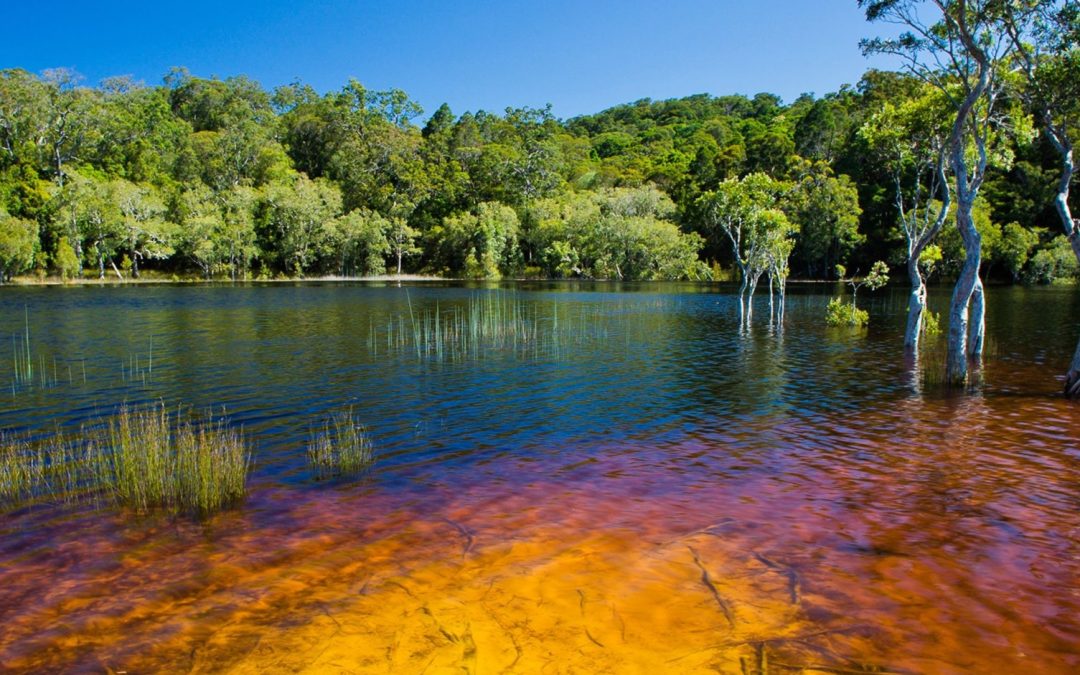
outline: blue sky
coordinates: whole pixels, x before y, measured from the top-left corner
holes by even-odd
[[[170,67],[183,65],[199,76],[246,75],[271,88],[300,78],[322,92],[338,89],[352,76],[371,89],[402,88],[430,113],[445,100],[457,114],[471,110],[552,104],[555,115],[566,118],[646,97],[660,99],[700,93],[715,94],[773,92],[790,102],[802,92],[827,93],[846,83],[854,84],[868,67],[885,65],[862,58],[857,41],[882,29],[866,23],[854,0],[638,0],[459,1],[407,0],[389,1],[301,0],[150,2],[14,2],[2,11],[8,28],[0,45],[0,68],[19,67],[35,72],[58,66],[75,68],[93,85],[105,76],[129,74],[156,85]]]

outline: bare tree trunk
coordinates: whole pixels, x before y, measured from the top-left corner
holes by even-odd
[[[984,288],[981,279],[977,274],[972,293],[968,332],[968,354],[970,359],[977,359],[983,355],[985,333],[985,311]]]
[[[918,255],[910,256],[907,262],[908,273],[912,288],[909,297],[907,322],[906,324],[904,345],[906,350],[913,352],[917,352],[922,330],[923,316],[927,308],[927,290],[919,266]]]
[[[757,273],[751,276],[747,290],[747,294],[745,320],[745,328],[749,330],[752,323],[753,301],[753,297],[760,279],[760,273]]]
[[[974,199],[958,198],[957,223],[964,245],[966,254],[961,273],[955,285],[951,300],[947,349],[947,360],[946,377],[952,384],[962,384],[966,382],[968,370],[969,350],[969,318],[972,302],[972,296],[977,285],[981,283],[978,276],[981,259],[981,238],[974,225],[971,212]],[[981,312],[982,305],[980,292],[980,299],[977,303]],[[981,325],[982,319],[981,315],[977,320]]]
[[[1069,370],[1065,378],[1064,393],[1071,398],[1080,395],[1080,344],[1079,342],[1072,359]]]
[[[783,330],[783,324],[786,307],[786,277],[782,277],[779,282],[778,287],[779,300],[778,307],[778,326],[781,331]]]
[[[749,279],[746,269],[741,269],[741,282],[739,292],[739,321],[741,330],[748,322],[747,318],[746,297],[749,284]]]
[[[1073,219],[1068,201],[1070,192],[1071,181],[1075,170],[1072,145],[1065,133],[1056,133],[1048,113],[1043,113],[1047,120],[1047,134],[1061,157],[1062,163],[1062,172],[1057,187],[1054,202],[1061,224],[1076,258],[1080,262],[1080,223]],[[1064,381],[1064,392],[1066,396],[1073,397],[1080,396],[1080,343],[1079,341]]]
[[[769,300],[770,322],[774,319],[775,315],[774,294],[774,280],[772,274],[769,274],[768,280],[769,282]]]

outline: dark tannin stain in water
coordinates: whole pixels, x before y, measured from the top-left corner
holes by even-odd
[[[27,314],[33,356],[46,381],[13,383],[0,406],[0,427],[35,433],[92,422],[120,404],[158,400],[226,411],[253,441],[256,463],[246,504],[203,522],[43,504],[0,516],[0,668],[11,671],[468,672],[1076,672],[1080,667],[1080,407],[1057,396],[1059,374],[1075,345],[1080,303],[1072,290],[991,289],[984,384],[974,394],[946,395],[909,373],[900,352],[904,293],[865,298],[874,325],[865,333],[828,329],[820,322],[831,288],[794,289],[784,332],[773,329],[762,297],[750,333],[740,333],[729,289],[700,286],[453,286],[276,285],[239,287],[88,288],[5,290],[0,296],[0,336],[24,335]],[[378,460],[366,477],[316,482],[304,463],[309,432],[328,412],[350,404],[371,432]],[[418,324],[439,314],[449,327],[483,303],[497,310],[503,333],[430,342]]]

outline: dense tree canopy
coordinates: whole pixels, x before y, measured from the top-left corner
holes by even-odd
[[[839,263],[856,270],[879,258],[900,261],[909,253],[903,233],[906,214],[897,199],[896,180],[908,187],[925,162],[892,133],[933,93],[915,77],[870,70],[858,84],[821,97],[805,95],[787,105],[774,95],[693,96],[661,102],[645,99],[569,120],[557,120],[548,108],[454,114],[445,104],[428,117],[401,90],[371,91],[355,81],[325,95],[300,82],[268,91],[247,78],[205,79],[176,68],[156,87],[117,77],[87,87],[69,70],[53,70],[37,75],[16,69],[0,71],[0,275],[135,276],[147,270],[233,280],[263,276],[363,275],[397,271],[489,278],[531,276],[631,279],[704,278],[746,265],[722,229],[737,213],[724,213],[724,198],[759,198],[732,192],[768,181],[772,196],[754,212],[754,225],[781,231],[784,273],[810,278],[828,278]],[[1058,160],[1050,137],[1001,136],[1010,160],[988,167],[976,223],[987,232],[983,269],[1006,281],[1054,281],[1076,273],[1063,251],[1053,203]],[[1047,83],[1072,66],[1069,56],[1038,71],[1036,85],[1017,81],[1006,97],[1036,116],[1045,108]],[[956,241],[942,240],[940,275],[957,274],[962,256]],[[889,142],[910,152],[902,157],[883,150]],[[1054,118],[1072,125],[1071,110]]]

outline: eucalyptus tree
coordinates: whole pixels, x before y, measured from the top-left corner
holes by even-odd
[[[911,287],[904,341],[905,349],[916,352],[923,329],[924,314],[927,310],[927,292],[922,263],[923,255],[942,228],[950,211],[951,193],[946,169],[948,127],[941,121],[947,118],[940,93],[931,88],[925,88],[918,95],[895,103],[887,102],[864,123],[858,132],[894,182],[894,197],[898,220],[905,239],[905,259]]]
[[[761,213],[764,227],[763,234],[765,239],[764,258],[769,284],[770,314],[775,317],[776,325],[782,329],[786,305],[786,285],[790,272],[789,260],[796,244],[795,236],[801,231],[797,223],[790,220],[782,210],[770,209]],[[774,290],[777,298],[774,306]]]
[[[900,25],[906,30],[898,38],[865,40],[861,44],[866,53],[887,53],[901,58],[910,72],[938,88],[949,102],[952,123],[946,145],[955,185],[956,222],[965,250],[965,260],[951,298],[948,337],[946,377],[955,384],[967,381],[969,361],[980,357],[983,349],[985,312],[980,268],[981,262],[981,239],[972,219],[972,210],[986,176],[996,136],[1003,127],[1000,99],[1005,87],[1014,46],[997,14],[1001,0],[858,0],[869,21],[883,21]],[[923,18],[928,13],[932,21]]]
[[[1080,3],[1075,0],[1012,0],[1003,4],[1002,19],[1018,55],[1018,62],[1027,84],[1024,95],[1044,134],[1059,157],[1060,171],[1053,202],[1063,231],[1076,258],[1080,262],[1080,222],[1073,218],[1069,203],[1070,188],[1075,170],[1075,161],[1073,151],[1075,131],[1080,124]],[[1068,396],[1080,396],[1080,343],[1078,345],[1065,378],[1064,390]]]
[[[36,171],[40,167],[45,154],[44,146],[49,122],[49,99],[45,85],[36,77],[23,69],[9,69],[0,71],[0,168],[18,164],[31,165]]]
[[[105,279],[107,261],[119,279],[123,278],[113,259],[120,246],[125,240],[123,221],[114,185],[92,173],[70,172],[68,182],[62,189],[66,194],[65,201],[70,219],[74,226],[76,239],[80,244],[75,251],[85,253],[87,249],[92,250],[97,263],[99,278]]]
[[[459,261],[453,266],[463,271],[466,276],[473,278],[498,279],[512,270],[520,258],[519,238],[520,224],[516,212],[509,206],[495,202],[482,202],[475,211],[456,214],[444,219],[439,235],[445,255],[455,256]]]
[[[508,160],[508,173],[517,191],[522,207],[527,214],[531,201],[551,192],[558,184],[560,177],[558,171],[558,148],[554,140],[558,126],[549,105],[542,109],[524,108],[507,108],[504,120],[510,131],[503,136],[513,151]]]
[[[365,276],[383,274],[386,270],[386,257],[391,253],[391,245],[387,236],[392,226],[389,220],[376,211],[363,209],[352,211],[335,219],[329,224],[330,248],[339,276]]]
[[[716,237],[727,237],[734,261],[740,272],[739,312],[744,326],[751,323],[753,295],[763,273],[768,272],[770,243],[775,241],[774,230],[790,227],[790,223],[780,210],[779,205],[786,186],[765,174],[755,173],[738,180],[729,179],[720,183],[715,190],[704,193],[699,199],[699,210],[704,220],[704,229]]]
[[[174,251],[175,228],[164,218],[166,209],[155,188],[147,185],[139,185],[120,179],[113,182],[111,188],[117,202],[121,217],[123,236],[130,254],[132,276],[138,279],[140,275],[139,266],[140,260],[147,259],[159,260],[169,257]]]
[[[196,183],[174,197],[170,217],[178,224],[176,242],[176,250],[199,268],[204,278],[209,280],[219,265],[219,250],[216,245],[216,234],[222,227],[222,215],[220,206],[213,191],[203,183]]]
[[[221,217],[213,241],[217,258],[227,265],[230,277],[234,281],[247,273],[253,260],[258,256],[259,250],[256,242],[255,213],[261,193],[259,189],[243,186],[235,186],[217,197],[221,203]]]
[[[755,289],[762,274],[768,269],[767,256],[768,239],[764,235],[768,223],[780,220],[765,212],[774,211],[778,204],[784,185],[765,174],[749,174],[738,180],[728,178],[713,190],[703,193],[699,199],[699,210],[703,219],[704,230],[716,238],[727,238],[734,263],[739,269],[740,282],[739,291],[739,314],[746,324],[750,323]]]

